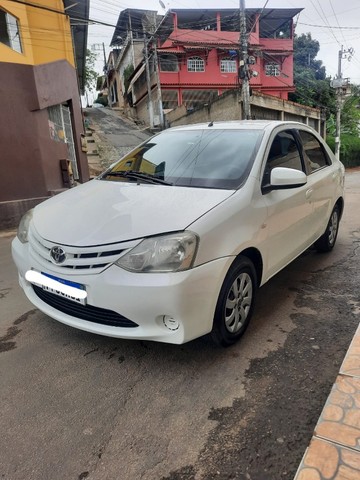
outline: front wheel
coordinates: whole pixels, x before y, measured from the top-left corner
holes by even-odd
[[[240,256],[231,267],[225,279],[219,295],[214,317],[213,329],[211,333],[214,341],[218,344],[225,347],[232,345],[240,338],[245,331],[250,321],[252,315],[257,287],[256,272],[253,263],[246,257]]]
[[[314,244],[316,249],[320,252],[328,252],[332,250],[335,244],[337,237],[339,227],[340,217],[340,211],[338,205],[335,205],[330,217],[327,227],[324,233]]]

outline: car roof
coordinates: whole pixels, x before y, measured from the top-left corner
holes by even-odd
[[[262,130],[273,129],[279,126],[299,127],[303,127],[308,128],[308,125],[298,122],[287,121],[265,120],[237,120],[233,121],[213,121],[205,123],[192,124],[184,125],[173,127],[169,130],[175,131],[176,130],[181,130],[185,131],[192,130],[201,130],[209,128],[218,129],[237,129],[241,130],[243,129]]]

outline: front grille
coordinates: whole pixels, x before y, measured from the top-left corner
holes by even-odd
[[[136,245],[140,241],[123,242],[116,244],[110,244],[106,245],[81,247],[64,245],[46,240],[39,235],[32,224],[29,230],[29,246],[31,255],[46,269],[50,268],[58,273],[73,273],[75,274],[98,273],[118,260],[121,255],[128,249]],[[66,258],[64,262],[60,264],[55,264],[50,255],[51,249],[56,246],[60,246],[66,253]]]
[[[111,326],[127,328],[134,328],[139,325],[116,312],[110,310],[97,307],[90,305],[82,305],[51,293],[35,285],[32,285],[35,293],[42,301],[54,308],[68,315],[84,320],[100,324]]]

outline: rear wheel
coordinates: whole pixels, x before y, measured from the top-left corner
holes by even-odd
[[[338,205],[335,205],[330,217],[326,230],[322,236],[315,242],[315,248],[320,252],[328,252],[332,250],[335,244],[337,237],[339,227],[340,217],[340,211]]]
[[[257,287],[256,276],[256,272],[252,262],[246,257],[240,256],[231,267],[225,279],[221,290],[219,296],[215,312],[212,334],[213,340],[218,344],[225,347],[232,345],[240,338],[245,331],[250,321],[252,315]]]

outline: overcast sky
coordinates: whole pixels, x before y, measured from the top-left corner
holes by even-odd
[[[300,34],[310,32],[313,38],[319,41],[321,48],[317,58],[323,61],[328,75],[336,76],[338,67],[338,53],[343,44],[345,50],[353,48],[355,52],[351,60],[343,59],[342,64],[343,78],[349,77],[351,82],[360,84],[360,0],[268,0],[265,8],[304,8],[297,20],[296,33]],[[116,25],[120,11],[127,8],[135,8],[156,10],[160,13],[165,13],[158,0],[90,0],[90,18]],[[162,0],[167,9],[172,8],[239,8],[239,1],[235,0]],[[104,42],[107,48],[107,52],[114,31],[112,27],[94,25],[89,27],[88,46]],[[246,8],[261,8],[265,6],[266,0],[246,0]],[[99,55],[99,67],[103,57]]]

